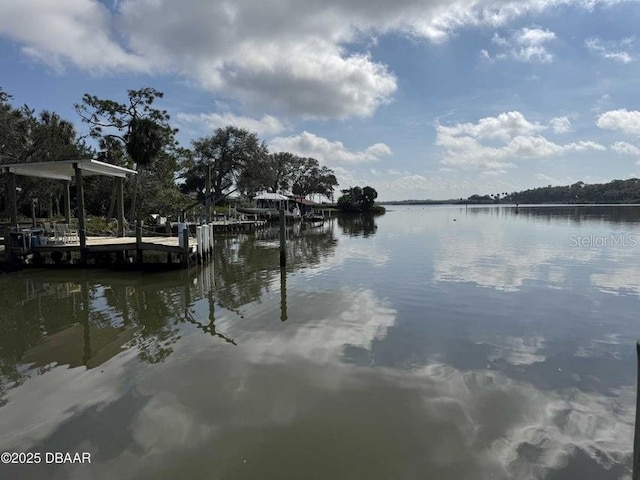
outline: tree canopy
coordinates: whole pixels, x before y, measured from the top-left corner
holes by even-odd
[[[377,191],[368,185],[363,188],[357,186],[348,189],[342,190],[342,195],[338,200],[337,205],[340,210],[344,212],[359,212],[366,213],[371,212],[376,213],[384,210],[375,204],[375,200],[377,197]]]
[[[313,158],[302,157],[286,152],[270,153],[265,143],[253,132],[234,126],[220,127],[210,134],[194,140],[189,148],[181,148],[176,141],[177,130],[171,125],[169,113],[156,105],[164,95],[154,88],[146,87],[136,90],[128,90],[124,101],[100,98],[86,93],[74,108],[87,130],[85,135],[79,135],[73,123],[53,112],[44,111],[37,114],[27,106],[14,107],[11,96],[0,88],[0,164],[39,161],[52,161],[92,157],[105,162],[137,169],[138,174],[125,182],[125,201],[130,201],[129,218],[154,213],[170,214],[192,202],[191,196],[195,195],[200,202],[204,202],[206,173],[210,168],[213,200],[219,200],[236,191],[250,197],[261,191],[296,194],[301,196],[320,195],[332,198],[334,187],[338,184],[334,172]],[[30,215],[31,201],[36,195],[47,202],[40,202],[40,214],[57,215],[61,213],[63,184],[59,182],[21,177],[18,203],[23,215]],[[115,185],[112,179],[96,176],[85,179],[85,205],[88,213],[110,217],[114,209]],[[5,182],[0,182],[0,202],[4,202]],[[138,189],[146,194],[136,201]]]
[[[316,159],[299,157],[287,152],[269,153],[265,143],[259,140],[256,134],[237,127],[230,126],[223,128],[218,128],[213,135],[200,138],[193,142],[190,161],[182,176],[184,180],[182,187],[183,192],[196,194],[200,200],[204,198],[206,169],[211,168],[212,195],[214,200],[218,200],[237,190],[250,198],[260,191],[265,191],[285,193],[289,192],[306,197],[315,194],[331,197],[337,180],[332,170],[325,166],[321,167]]]

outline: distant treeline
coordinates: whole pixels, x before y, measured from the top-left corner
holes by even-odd
[[[623,203],[640,204],[640,179],[635,178],[624,180],[615,180],[602,184],[586,184],[582,181],[566,186],[553,186],[541,187],[518,192],[490,194],[481,196],[477,194],[472,195],[466,199],[434,200],[411,200],[379,202],[388,205],[418,205],[441,204],[484,204],[507,203],[530,204],[577,203],[587,204],[598,203],[605,203],[610,204]]]

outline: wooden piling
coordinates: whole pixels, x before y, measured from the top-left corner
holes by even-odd
[[[205,202],[206,206],[206,218],[207,222],[211,222],[212,217],[211,214],[211,198],[212,168],[210,164],[206,168],[205,189],[206,187],[206,198]]]
[[[74,167],[76,188],[76,201],[78,213],[79,227],[79,236],[81,264],[86,265],[87,261],[86,227],[84,203],[84,195],[82,174],[82,170],[78,163],[74,163]]]
[[[35,228],[37,227],[36,210],[37,199],[36,198],[32,198],[32,206],[31,204],[32,210],[32,227]]]
[[[286,266],[286,220],[284,208],[279,210],[280,242],[280,266],[282,267]]]
[[[285,266],[281,266],[280,271],[280,281],[281,285],[280,300],[280,307],[281,313],[280,318],[282,322],[287,321],[287,314],[286,291],[286,270]]]
[[[116,204],[117,208],[117,220],[118,224],[117,229],[117,233],[118,237],[125,237],[125,229],[124,224],[125,220],[124,197],[124,188],[123,184],[124,180],[123,178],[116,178],[117,194],[117,200]]]
[[[71,224],[71,214],[70,191],[70,181],[66,180],[64,182],[63,196],[64,198],[64,208],[65,220],[67,224]]]
[[[8,186],[7,190],[9,205],[10,213],[10,217],[11,227],[17,227],[18,221],[17,215],[18,215],[17,203],[16,180],[16,175],[13,173],[8,173]]]
[[[188,266],[189,256],[189,229],[185,228],[182,232],[183,245],[182,262],[183,266]]]
[[[141,221],[137,219],[136,224],[136,261],[139,266],[143,263],[143,252],[141,247],[142,239],[142,230]]]

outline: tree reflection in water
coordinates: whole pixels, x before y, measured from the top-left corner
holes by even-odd
[[[288,231],[286,271],[279,269],[278,229],[263,230],[252,236],[225,237],[216,239],[214,259],[210,264],[190,271],[175,271],[158,274],[137,274],[102,271],[33,271],[0,277],[0,407],[6,402],[6,394],[9,389],[21,384],[30,376],[44,373],[56,365],[95,367],[127,348],[137,348],[140,360],[151,363],[163,362],[173,351],[173,346],[180,338],[181,328],[188,325],[233,345],[237,342],[215,328],[215,304],[241,315],[241,307],[259,300],[279,278],[281,286],[281,320],[286,320],[286,273],[319,264],[333,253],[337,244],[333,231],[335,219],[318,228],[303,230],[299,224]],[[196,301],[208,301],[208,318],[204,321],[195,315],[192,307]]]
[[[377,227],[375,220],[375,215],[367,214],[357,214],[339,217],[338,218],[338,224],[346,235],[353,236],[362,236],[367,237],[376,233]]]

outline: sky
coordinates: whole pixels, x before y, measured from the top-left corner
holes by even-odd
[[[313,157],[334,170],[341,188],[369,185],[378,190],[379,200],[465,198],[473,194],[494,194],[544,186],[640,177],[640,3],[622,0],[456,0],[104,0],[0,0],[0,88],[12,95],[14,104],[55,111],[87,132],[72,107],[87,93],[124,102],[127,90],[151,86],[165,93],[158,106],[169,111],[183,145],[229,124],[255,131],[272,152],[283,151]]]

